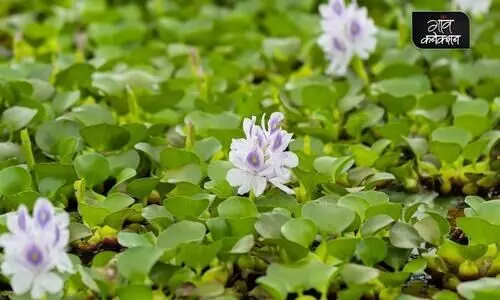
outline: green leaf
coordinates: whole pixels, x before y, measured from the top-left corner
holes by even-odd
[[[101,225],[104,221],[106,217],[110,214],[109,210],[103,207],[91,206],[85,203],[78,203],[78,211],[79,213],[87,224],[92,227],[93,226]]]
[[[466,299],[471,300],[477,299],[485,300],[488,298],[481,298],[477,297],[477,293],[487,291],[497,291],[500,287],[500,279],[496,278],[480,278],[480,279],[472,281],[460,283],[457,287],[458,293]],[[492,299],[494,298],[489,298]]]
[[[109,163],[107,159],[103,156],[99,154],[95,153],[90,153],[86,154],[83,154],[75,158],[74,162],[74,166],[79,178],[83,178],[89,186],[93,186],[99,184],[103,182],[111,175],[111,171]]]
[[[464,202],[468,205],[477,213],[479,210],[481,206],[486,200],[478,196],[466,196]]]
[[[137,234],[139,233],[120,231],[117,236],[118,240],[118,241],[121,245],[128,248],[141,247],[152,247],[154,246],[152,242],[143,234]]]
[[[355,219],[355,213],[350,209],[327,203],[309,202],[302,207],[302,217],[307,218],[313,221],[320,231],[332,234],[339,234],[348,228]]]
[[[97,284],[93,278],[92,277],[90,268],[84,267],[82,265],[78,265],[77,268],[82,280],[82,281],[85,285],[87,287],[93,291],[96,292],[100,292],[100,290]]]
[[[104,123],[91,126],[85,127],[80,130],[80,134],[90,146],[101,152],[106,151],[110,151],[117,150],[121,148],[127,144],[130,138],[130,134],[128,130],[119,126]]]
[[[211,137],[198,141],[196,141],[193,146],[193,151],[199,156],[202,161],[206,161],[210,159],[213,155],[222,149],[222,146],[220,142],[216,139],[212,137]]]
[[[110,166],[112,176],[118,179],[123,171],[127,169],[135,171],[138,167],[140,162],[140,157],[136,150],[132,150],[134,149],[118,154],[114,155],[110,155],[106,157]],[[131,178],[126,178],[129,179]]]
[[[197,164],[190,164],[182,166],[176,169],[170,169],[166,170],[162,173],[162,177],[161,181],[175,184],[176,183],[185,182],[190,183],[194,185],[198,185],[201,180],[203,175],[202,172],[202,168]]]
[[[361,167],[371,167],[379,157],[378,153],[375,151],[366,146],[359,144],[351,147],[351,151],[353,155],[357,165]]]
[[[133,247],[135,248],[130,248],[121,253],[117,257],[117,262],[118,272],[123,276],[129,280],[133,282],[140,282],[144,280],[149,273],[151,269],[156,262],[161,256],[163,252],[161,250],[150,247]]]
[[[428,216],[416,222],[413,226],[417,231],[422,238],[427,242],[438,246],[441,242],[442,235],[439,224],[433,217]]]
[[[365,265],[369,266],[373,266],[378,263],[384,260],[388,252],[387,244],[381,239],[377,237],[366,237],[359,242],[356,247],[356,255],[362,260]]]
[[[465,101],[456,101],[452,108],[452,113],[454,117],[465,115],[475,115],[483,117],[487,117],[489,110],[489,103],[481,99],[475,99],[477,100]]]
[[[227,218],[235,218],[256,217],[258,212],[255,203],[247,198],[239,197],[231,197],[225,200],[219,205],[217,209],[220,216]]]
[[[342,237],[328,241],[327,246],[328,254],[336,258],[347,262],[351,260],[355,252],[357,244],[359,243],[359,239],[350,237]]]
[[[80,91],[76,90],[78,91],[66,92],[58,92],[55,96],[52,103],[54,110],[57,114],[61,114],[67,110],[75,104],[80,100]]]
[[[150,195],[154,188],[155,189],[159,182],[159,179],[154,177],[147,177],[143,178],[139,178],[132,181],[127,185],[127,191],[130,195],[135,197],[141,199]]]
[[[361,228],[361,233],[363,236],[367,236],[374,235],[379,231],[385,228],[394,222],[394,219],[390,216],[384,214],[380,214],[369,218],[363,224]]]
[[[423,273],[427,265],[427,261],[423,258],[412,259],[408,264],[406,264],[403,270],[403,272],[414,273]]]
[[[172,148],[168,147],[161,151],[159,155],[160,155],[160,164],[165,168],[170,169],[174,169],[182,167],[189,164],[193,164],[200,165],[200,159],[195,153],[188,151],[180,149]]]
[[[500,225],[500,199],[498,200],[491,200],[480,204],[478,208],[477,213],[481,218],[490,223],[496,225]]]
[[[40,125],[37,130],[35,136],[35,141],[37,146],[43,151],[50,154],[57,154],[58,150],[58,146],[65,140],[72,137],[78,139],[79,137],[79,132],[82,125],[76,122],[71,120],[61,119],[57,120],[46,122]]]
[[[422,240],[418,233],[416,229],[414,229],[411,225],[404,223],[400,222],[396,222],[392,227],[390,233],[390,241],[393,246],[400,248],[410,249],[419,247]]]
[[[126,194],[117,192],[116,192],[107,196],[102,203],[102,207],[106,208],[111,213],[119,211],[133,204],[135,201],[134,199]]]
[[[211,180],[217,180],[226,181],[226,175],[229,170],[234,167],[230,161],[222,161],[218,160],[220,161],[212,161],[208,166],[207,171],[208,175]]]
[[[153,293],[150,287],[143,285],[131,285],[123,287],[122,287],[117,290],[117,293],[120,300],[132,300],[136,299],[147,300],[153,300]]]
[[[416,95],[423,94],[430,91],[431,85],[429,80],[427,76],[421,75],[408,76],[410,77],[389,79],[373,83],[371,87],[374,92],[379,93],[383,93],[388,94],[394,97],[403,97]]]
[[[330,106],[335,104],[336,100],[336,94],[334,90],[329,86],[321,84],[311,84],[305,86],[301,88],[301,94],[300,101],[303,106],[308,108],[315,109],[319,109]]]
[[[310,260],[308,261],[285,265],[276,263],[272,263],[268,268],[266,275],[257,279],[257,283],[264,285],[265,289],[268,286],[275,287],[277,286],[289,293],[292,293],[296,291],[304,291],[313,288],[319,291],[324,291],[337,270],[337,268],[327,265],[315,260]],[[302,276],[305,274],[309,274],[309,276]]]
[[[479,139],[475,141],[470,143],[464,148],[463,152],[463,156],[464,158],[469,160],[473,163],[477,161],[487,148],[489,141],[486,139]]]
[[[210,202],[208,199],[192,197],[180,196],[175,196],[169,198],[164,201],[164,205],[171,214],[177,218],[181,219],[192,218],[198,218],[208,207]]]
[[[354,264],[346,264],[341,269],[340,273],[344,281],[349,285],[363,284],[368,283],[378,277],[380,273],[377,269],[360,265]]]
[[[249,253],[250,251],[253,247],[255,243],[254,236],[251,234],[244,236],[238,240],[231,250],[230,253],[236,254],[240,254]]]
[[[382,204],[368,207],[365,213],[365,215],[367,219],[373,217],[377,215],[387,215],[394,219],[395,220],[399,220],[401,216],[403,208],[402,208],[401,204],[395,203],[384,203],[386,204]]]
[[[185,220],[175,223],[170,226],[165,230],[158,235],[158,240],[157,244],[159,249],[172,249],[176,248],[182,244],[193,242],[201,242],[204,238],[206,230],[204,225],[200,223]]]
[[[13,131],[16,131],[21,129],[30,123],[37,113],[37,110],[25,107],[18,106],[10,107],[3,112],[1,118],[0,123],[8,128]]]
[[[470,134],[464,129],[451,126],[447,127],[438,128],[432,132],[431,141],[446,144],[456,144],[463,148],[468,144],[471,139]]]
[[[363,129],[373,126],[379,122],[382,118],[384,114],[384,110],[376,105],[370,104],[362,110],[357,111],[349,116],[345,127],[349,135],[355,137],[359,135]]]
[[[85,238],[92,235],[92,231],[86,226],[84,224],[75,222],[71,222],[69,225],[69,235],[70,233],[69,241],[71,242]]]
[[[15,194],[31,189],[32,180],[30,175],[28,171],[24,168],[19,166],[13,166],[0,170],[0,194],[6,196]]]
[[[76,63],[61,71],[56,75],[56,85],[70,90],[81,86],[85,87],[91,85],[91,76],[95,69],[92,65],[84,63]]]
[[[311,220],[304,218],[295,218],[287,221],[280,229],[283,236],[288,240],[296,243],[308,248],[315,239],[318,231],[315,225]]]
[[[240,117],[230,112],[224,112],[220,114],[214,114],[198,111],[194,111],[187,115],[184,122],[190,122],[194,125],[197,132],[201,132],[205,131],[209,129],[234,129],[240,127]]]
[[[466,234],[469,239],[475,243],[480,244],[484,244],[486,245],[500,241],[500,226],[492,224],[485,220],[481,218],[477,217],[463,217],[456,220],[458,227]]]
[[[192,243],[184,244],[180,246],[180,252],[177,257],[183,262],[187,265],[194,269],[201,269],[209,265],[212,260],[214,259],[221,249],[222,245],[222,241],[218,241],[207,245],[201,245],[197,243]]]
[[[277,238],[281,238],[281,228],[286,222],[290,220],[290,218],[282,214],[274,213],[263,213],[257,220],[254,226],[256,230],[263,238],[268,239]]]
[[[449,126],[451,127],[446,127],[438,128],[432,132],[431,142],[430,146],[430,150],[435,154],[442,160],[448,162],[452,162],[456,160],[460,154],[462,150],[471,140],[472,136],[467,130],[457,127]]]
[[[386,107],[388,111],[394,114],[401,114],[409,111],[415,107],[417,102],[416,98],[413,94],[411,95],[396,97],[390,94],[382,94],[380,98],[381,103]]]

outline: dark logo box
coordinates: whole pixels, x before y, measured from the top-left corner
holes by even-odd
[[[466,13],[454,11],[450,12],[420,11],[418,12],[412,12],[412,39],[415,46],[424,49],[466,49],[470,48],[470,20]]]

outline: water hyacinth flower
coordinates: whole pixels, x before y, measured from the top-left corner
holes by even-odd
[[[473,15],[480,15],[484,14],[488,12],[491,4],[491,0],[455,0],[455,3],[459,10],[462,10],[470,13]]]
[[[0,267],[3,274],[9,277],[11,286],[15,294],[20,295],[30,292],[32,298],[38,299],[43,297],[47,293],[57,293],[63,289],[63,281],[57,272],[73,272],[73,266],[66,252],[66,248],[69,240],[69,217],[66,212],[56,213],[50,201],[44,198],[38,198],[34,206],[33,217],[29,215],[28,210],[25,205],[20,205],[17,211],[7,215],[7,226],[10,232],[0,236],[0,246],[4,251],[4,258]]]
[[[329,63],[327,70],[328,74],[341,76],[346,74],[349,65],[353,57],[356,57],[363,60],[367,59],[371,53],[375,50],[377,29],[373,21],[368,15],[366,7],[359,7],[355,0],[346,6],[343,0],[330,0],[328,4],[324,4],[320,5],[320,13],[322,17],[321,24],[323,32],[317,40],[318,44],[322,49]]]
[[[325,4],[320,4],[319,7],[319,11],[321,15],[323,18],[328,20],[339,19],[345,16],[344,11],[345,13],[345,5],[344,0],[330,0],[329,3]]]
[[[285,116],[282,113],[276,112],[270,116],[266,127],[265,120],[265,116],[263,116],[260,126],[256,124],[256,117],[246,118],[243,122],[243,129],[245,134],[245,138],[233,139],[230,148],[229,159],[234,167],[228,171],[226,179],[231,186],[238,187],[238,194],[245,194],[251,191],[255,196],[259,196],[265,191],[268,182],[289,194],[295,193],[285,185],[290,182],[292,175],[290,170],[298,165],[298,157],[292,152],[286,150],[289,144],[292,140],[293,135],[280,128]]]

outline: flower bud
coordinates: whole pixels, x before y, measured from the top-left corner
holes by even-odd
[[[209,282],[214,281],[218,282],[223,285],[227,284],[226,283],[229,278],[229,272],[227,268],[223,266],[222,266],[211,268],[205,272],[202,276],[201,281],[204,282]]]
[[[454,275],[450,274],[446,274],[443,280],[443,285],[446,289],[455,290],[458,285],[459,283],[460,285],[460,280]]]
[[[476,184],[472,182],[468,182],[470,183],[465,184],[462,189],[462,192],[467,195],[473,195],[477,194],[478,188]]]
[[[464,261],[459,267],[458,273],[458,277],[462,280],[473,280],[478,278],[479,276],[479,269],[476,263],[472,261]]]

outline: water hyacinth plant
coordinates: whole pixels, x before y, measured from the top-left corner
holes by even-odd
[[[298,158],[292,151],[286,151],[292,139],[293,134],[287,132],[281,128],[281,124],[284,120],[284,115],[279,112],[274,112],[270,117],[266,127],[265,120],[265,115],[262,116],[261,126],[257,125],[255,116],[250,119],[246,118],[243,122],[243,129],[245,134],[245,138],[233,139],[230,149],[229,158],[234,167],[227,172],[226,179],[233,186],[238,187],[238,194],[245,194],[249,192],[258,197],[264,192],[268,182],[289,194],[294,194],[294,191],[285,185],[290,181],[292,176],[291,169],[298,165]]]
[[[341,76],[345,75],[353,57],[364,60],[375,50],[376,44],[376,36],[377,30],[372,19],[369,18],[366,7],[360,7],[355,0],[346,6],[344,0],[331,0],[326,4],[320,5],[319,9],[322,18],[321,25],[323,31],[322,35],[318,38],[318,43],[323,50],[327,58],[330,63],[327,69],[328,74]]]
[[[3,261],[1,265],[2,273],[10,277],[10,283],[15,294],[20,295],[28,293],[35,299],[41,299],[48,293],[54,294],[60,292],[63,288],[63,280],[57,272],[64,272],[69,273],[74,272],[72,264],[66,252],[69,238],[69,217],[66,212],[56,213],[50,201],[45,198],[38,198],[33,208],[33,216],[29,215],[26,206],[20,205],[17,211],[7,216],[7,225],[10,232],[0,236],[0,244],[4,252]]]
[[[500,4],[500,0],[379,0],[119,0],[0,0],[0,299],[229,300],[339,299],[344,300],[471,300],[500,299]],[[466,11],[471,24],[469,49],[418,49],[412,42],[412,11]],[[458,19],[450,25],[456,35]]]

